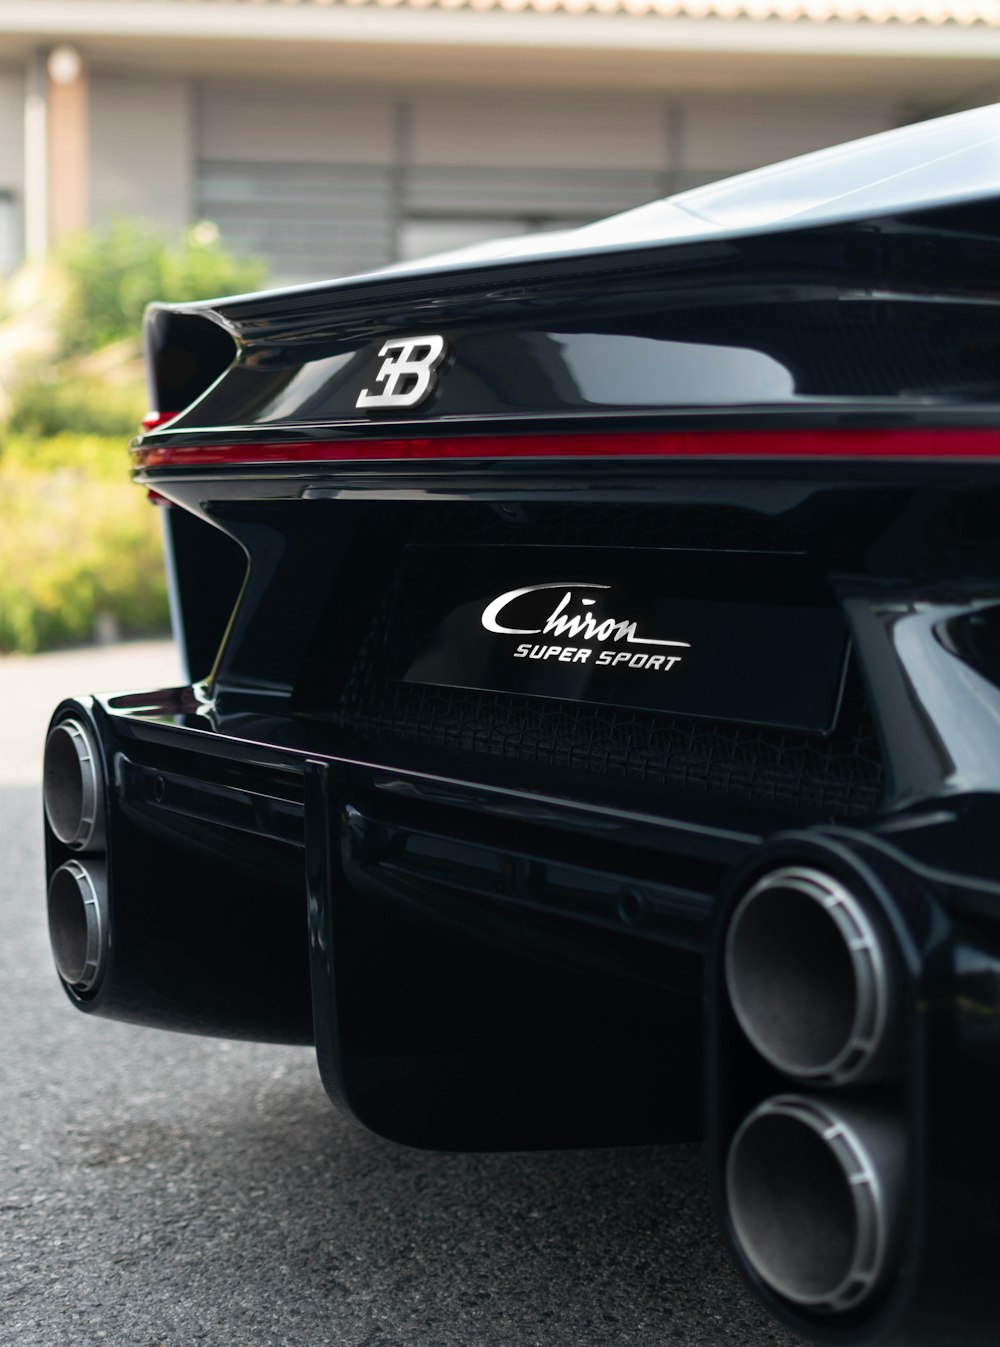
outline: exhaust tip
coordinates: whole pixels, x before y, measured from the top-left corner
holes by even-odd
[[[880,938],[861,901],[838,881],[820,871],[789,866],[767,874],[748,891],[735,910],[726,939],[725,979],[734,1014],[750,1043],[770,1063],[784,1074],[816,1084],[838,1084],[883,1076],[892,1067],[889,1026],[891,1005],[890,966]]]
[[[903,1182],[903,1131],[891,1116],[872,1109],[836,1107],[804,1097],[780,1096],[763,1103],[741,1126],[731,1145],[726,1174],[727,1199],[733,1231],[749,1264],[772,1290],[796,1305],[828,1313],[842,1313],[860,1306],[882,1285],[892,1265]]]
[[[106,870],[103,864],[85,864],[71,859],[52,874],[48,892],[48,921],[50,942],[59,976],[77,993],[84,994],[93,990],[101,979],[106,959],[108,935],[108,919]]]
[[[97,747],[90,730],[80,721],[68,717],[56,724],[49,733],[45,747],[43,771],[43,791],[45,812],[52,832],[63,845],[78,851],[100,849],[104,842],[104,794]]]

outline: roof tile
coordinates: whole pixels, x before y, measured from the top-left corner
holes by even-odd
[[[681,17],[730,21],[821,23],[828,22],[883,24],[912,24],[1000,27],[1000,0],[171,0],[178,5],[282,5],[290,7],[374,7],[419,9],[529,11],[548,14],[556,11],[568,14],[621,14],[637,18],[660,17]]]

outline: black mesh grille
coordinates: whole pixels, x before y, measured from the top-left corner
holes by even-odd
[[[402,740],[465,753],[485,754],[703,794],[736,797],[758,805],[772,805],[816,820],[853,817],[873,811],[882,792],[882,766],[877,741],[856,684],[849,690],[834,734],[826,737],[668,715],[507,694],[384,682],[366,658],[360,662],[343,696],[336,720],[372,741]]]
[[[772,807],[806,821],[847,819],[873,812],[883,793],[883,768],[879,746],[858,672],[851,666],[835,728],[828,736],[671,714],[514,694],[398,682],[390,674],[391,655],[426,630],[424,615],[397,575],[360,647],[333,715],[334,722],[370,743],[402,741],[465,755],[490,755],[579,774],[582,788],[593,776],[637,782],[662,796],[680,793],[741,800],[756,806]],[[496,538],[563,542],[595,534],[597,520],[589,509],[516,522],[497,520]],[[601,542],[616,541],[621,527],[635,546],[638,510],[604,510],[600,520]],[[718,529],[732,525],[706,514],[685,519],[684,540],[690,545],[694,535],[716,541]],[[446,511],[435,511],[435,540],[467,541],[469,526],[448,528]],[[664,521],[649,510],[637,534],[646,545],[665,538]],[[477,517],[476,540],[494,542],[488,518]],[[428,536],[422,528],[408,534],[413,541]]]

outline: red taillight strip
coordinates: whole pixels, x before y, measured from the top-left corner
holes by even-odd
[[[180,412],[172,411],[167,412],[149,411],[143,417],[141,423],[142,431],[147,434],[165,425],[178,416]]]
[[[915,458],[919,459],[1000,458],[1000,430],[986,429],[820,429],[678,432],[620,432],[463,436],[458,437],[233,444],[211,443],[196,446],[140,445],[134,452],[138,466],[153,467],[220,464],[247,465],[267,463],[351,462],[462,459],[656,456],[666,458],[727,457],[761,459],[784,458]]]

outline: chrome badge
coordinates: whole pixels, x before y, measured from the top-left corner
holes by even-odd
[[[636,621],[600,616],[588,611],[573,614],[567,610],[577,597],[576,590],[610,590],[609,585],[586,582],[570,582],[560,581],[527,586],[507,591],[491,601],[481,614],[481,625],[486,631],[501,635],[543,635],[568,636],[586,643],[595,642],[599,645],[619,643],[631,646],[669,647],[678,651],[691,649],[691,642],[638,636]],[[506,625],[500,620],[512,604],[546,590],[564,590],[563,596],[542,624],[529,627]],[[620,649],[616,650],[597,650],[594,666],[668,671],[681,662],[682,654],[650,654]],[[512,654],[514,659],[556,660],[562,663],[587,663],[595,652],[592,644],[563,645],[521,643]],[[590,596],[578,600],[583,609],[592,609],[599,601]]]
[[[383,387],[374,391],[367,388],[362,389],[355,404],[358,409],[410,408],[419,405],[431,395],[437,386],[437,371],[445,359],[447,348],[444,338],[439,335],[398,338],[385,341],[378,354],[384,359],[373,381]]]

